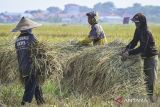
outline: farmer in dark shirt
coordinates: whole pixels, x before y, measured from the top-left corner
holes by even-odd
[[[141,54],[142,59],[143,57],[144,65],[144,71],[146,78],[145,76],[146,87],[147,85],[147,90],[149,97],[152,102],[154,101],[153,97],[154,87],[155,81],[157,77],[158,65],[158,52],[155,45],[155,41],[153,37],[151,32],[149,30],[147,26],[147,24],[146,17],[141,13],[137,13],[131,20],[135,23],[136,27],[136,28],[133,39],[126,47],[122,52],[124,56],[131,55]],[[140,42],[140,46],[136,48],[138,42]]]
[[[90,12],[86,14],[88,17],[88,22],[91,26],[91,29],[89,33],[88,37],[87,37],[83,40],[79,42],[79,44],[84,45],[86,45],[92,42],[94,46],[95,45],[105,45],[106,43],[106,37],[103,29],[101,25],[99,24],[98,23],[98,14],[97,13],[93,11],[94,12]]]
[[[32,100],[34,95],[35,95],[35,97],[38,105],[39,104],[43,104],[44,102],[44,101],[41,88],[39,84],[36,80],[36,77],[34,72],[32,71],[31,73],[31,65],[32,61],[31,56],[30,47],[38,42],[34,35],[32,33],[32,29],[41,25],[27,18],[23,17],[18,24],[14,30],[13,28],[13,32],[17,32],[19,31],[21,32],[19,36],[16,41],[15,45],[17,53],[18,62],[19,66],[19,70],[23,80],[24,81],[25,89],[23,97],[21,104],[24,105],[25,105],[26,101],[27,103],[31,103]]]

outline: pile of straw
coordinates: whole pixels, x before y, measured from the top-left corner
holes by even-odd
[[[58,61],[62,66],[63,71],[66,71],[66,66],[68,62],[68,60],[69,60],[76,56],[81,54],[85,49],[89,48],[91,47],[88,47],[76,45],[76,42],[77,41],[66,41],[68,42],[63,42],[55,44],[50,44],[48,45],[50,48],[49,52],[52,53],[53,56],[56,57],[56,58]],[[73,42],[74,42],[75,42],[74,44]]]
[[[93,47],[85,47],[76,45],[69,42],[65,42],[56,44],[50,43],[41,43],[31,48],[32,68],[32,72],[36,73],[39,81],[43,84],[45,79],[51,79],[61,81],[61,85],[59,82],[59,88],[62,88],[62,92],[70,92],[75,95],[95,96],[96,95],[105,97],[109,98],[113,98],[118,95],[125,95],[138,94],[144,92],[144,83],[143,78],[144,80],[142,69],[140,56],[133,56],[129,57],[125,60],[122,60],[123,57],[120,54],[121,49],[126,45],[119,41],[115,41],[104,47],[99,46]],[[11,81],[15,79],[18,75],[18,67],[15,50],[12,48],[5,50],[1,50],[0,55],[0,80],[4,82],[7,81]]]
[[[115,96],[122,95],[127,95],[125,96],[136,94],[142,94],[142,92],[146,92],[143,90],[145,89],[144,85],[142,68],[140,56],[133,56],[129,57],[124,61],[122,56],[120,54],[121,50],[125,45],[122,43],[118,41],[114,41],[107,46],[105,47],[101,47],[99,46],[85,49],[82,53],[70,59],[67,63],[66,68],[66,72],[64,72],[64,77],[61,82],[63,90],[73,94],[75,95],[94,96],[102,96],[106,98],[115,98]]]
[[[39,43],[32,45],[30,49],[31,53],[32,63],[32,68],[31,72],[36,74],[39,81],[43,84],[46,79],[60,80],[62,78],[63,74],[62,74],[65,68],[65,66],[68,60],[78,54],[79,54],[79,52],[83,50],[83,48],[75,45],[71,45],[71,43],[69,42],[57,43],[59,44],[48,43],[42,42],[44,43]],[[17,57],[16,52],[14,45],[14,42],[13,42],[9,44],[5,43],[1,44],[0,42],[0,46],[2,47],[0,51],[0,82],[4,83],[5,82],[13,81],[14,80],[20,76],[20,79],[23,84],[23,80],[20,73],[19,73]]]
[[[34,70],[31,70],[37,74],[38,74],[38,78],[40,77],[41,80],[44,80],[48,78],[55,80],[58,79],[58,80],[62,79],[63,73],[66,69],[67,68],[65,68],[68,61],[70,59],[77,55],[78,55],[87,47],[79,47],[81,46],[71,44],[71,42],[67,41],[69,42],[64,42],[55,44],[51,43],[39,43],[35,45],[32,46],[31,49],[32,67],[30,67]]]
[[[0,83],[7,83],[11,82],[16,79],[18,74],[17,71],[18,65],[16,57],[15,50],[13,49],[8,49],[10,48],[2,49],[1,47],[0,54]]]
[[[0,35],[3,37],[0,37],[0,83],[8,83],[12,82],[17,79],[17,78],[19,75],[18,71],[17,73],[18,67],[18,63],[15,49],[14,48],[15,44],[14,46],[13,42],[14,44],[14,40],[9,37],[11,36],[7,37],[5,36],[7,35],[2,35],[4,36]]]

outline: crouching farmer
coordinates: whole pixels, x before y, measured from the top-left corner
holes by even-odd
[[[146,85],[148,94],[149,97],[151,102],[154,102],[154,98],[153,97],[155,81],[157,77],[158,65],[158,52],[155,45],[155,41],[153,37],[151,32],[149,30],[147,26],[147,24],[146,17],[141,13],[137,13],[131,20],[135,23],[136,27],[136,28],[133,39],[129,44],[130,45],[127,45],[126,49],[123,50],[123,55],[126,56],[131,55],[135,55],[140,53],[142,58],[144,62],[144,73],[146,77],[145,78]],[[136,48],[138,42],[140,42],[140,46]]]
[[[98,24],[98,14],[95,12],[90,12],[86,14],[88,17],[88,23],[91,25],[91,29],[89,33],[88,37],[87,37],[83,40],[79,42],[79,44],[84,45],[88,45],[89,43],[93,43],[93,45],[105,45],[106,43],[106,37],[104,32],[102,26]]]
[[[35,37],[32,33],[32,29],[37,27],[41,25],[27,18],[23,17],[18,24],[14,30],[13,28],[13,32],[16,32],[20,31],[21,32],[19,36],[16,41],[15,45],[17,53],[18,62],[19,66],[19,70],[22,77],[21,77],[24,83],[25,90],[24,93],[23,98],[21,104],[21,105],[25,105],[27,103],[31,103],[32,100],[34,95],[38,105],[43,104],[44,102],[43,96],[41,88],[39,84],[36,80],[36,75],[34,70],[35,69],[31,67],[32,62],[30,49],[31,45],[34,46],[37,42],[36,38]]]

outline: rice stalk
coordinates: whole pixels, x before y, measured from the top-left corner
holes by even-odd
[[[115,98],[116,95],[123,95],[127,96],[135,94],[137,95],[143,93],[141,92],[145,92],[144,79],[142,69],[141,59],[139,55],[135,56],[131,56],[125,61],[122,60],[123,57],[120,55],[121,49],[125,46],[122,42],[116,41],[115,41],[104,47],[99,47],[99,46],[86,49],[80,54],[74,57],[67,62],[66,69],[66,73],[64,73],[64,77],[61,82],[64,89],[67,90],[72,93],[80,95],[82,94],[89,97],[94,96],[102,96],[108,98],[108,99]]]

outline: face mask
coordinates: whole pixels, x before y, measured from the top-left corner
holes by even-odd
[[[88,23],[91,25],[98,23],[97,22],[96,18],[88,18]]]
[[[22,33],[27,33],[32,34],[32,29],[27,29],[29,30],[24,30],[20,32]]]
[[[137,29],[138,28],[140,27],[140,23],[138,22],[139,23],[135,23]]]

